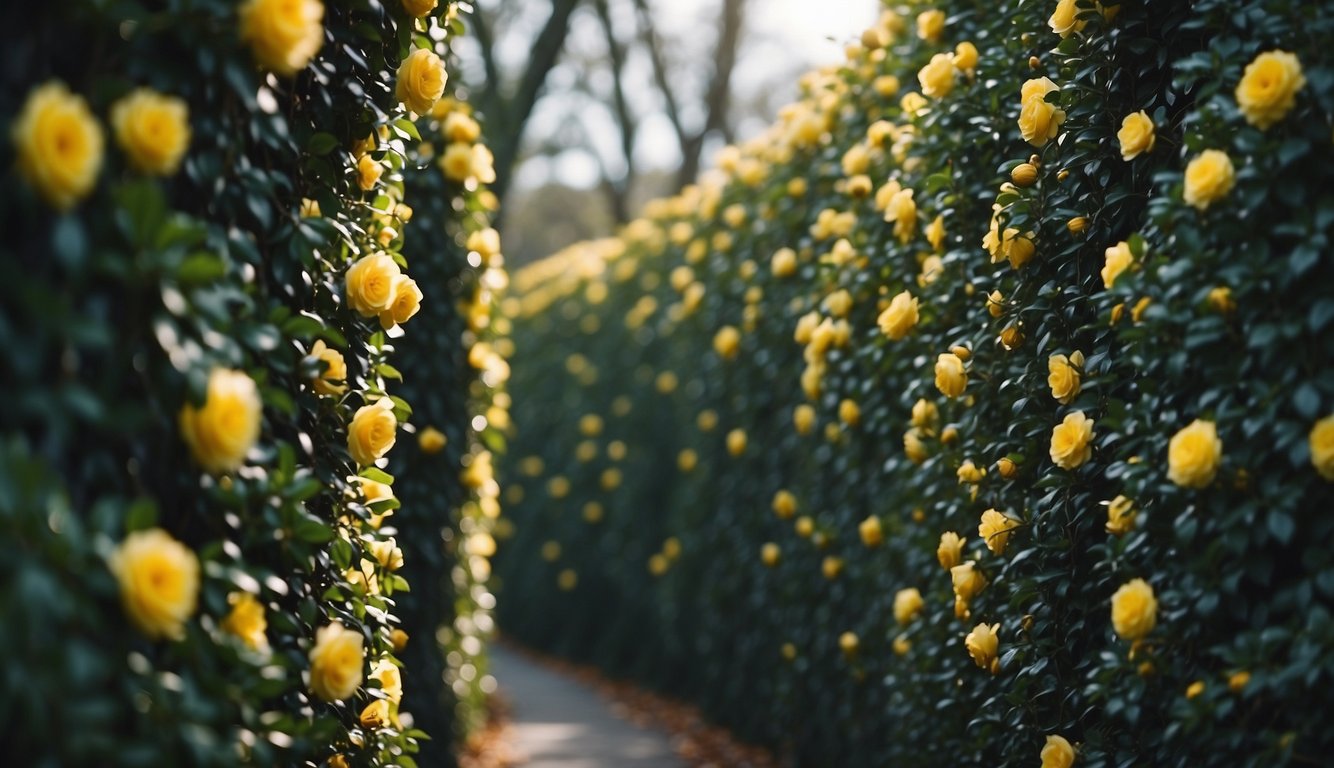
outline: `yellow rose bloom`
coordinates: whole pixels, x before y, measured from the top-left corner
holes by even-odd
[[[397,298],[397,291],[400,286],[401,269],[391,256],[382,251],[361,258],[348,269],[345,278],[345,290],[349,306],[364,317],[377,316],[393,308]]]
[[[953,65],[971,78],[978,62],[979,56],[978,50],[973,43],[965,41],[960,43],[956,46],[952,60]]]
[[[1062,38],[1067,38],[1073,32],[1082,31],[1086,22],[1077,18],[1078,10],[1076,6],[1076,0],[1060,0],[1048,21],[1050,28]]]
[[[438,162],[445,175],[450,179],[457,182],[463,182],[471,177],[473,161],[472,146],[466,143],[458,142],[449,144]]]
[[[970,460],[965,460],[957,470],[956,475],[961,484],[975,484],[980,483],[985,476],[986,472],[984,468],[979,468]]]
[[[239,9],[239,24],[240,38],[250,46],[259,64],[280,75],[290,77],[306,67],[322,46],[324,5],[318,0],[247,0]]]
[[[1053,428],[1049,452],[1052,460],[1056,465],[1064,469],[1073,470],[1085,463],[1091,456],[1094,422],[1086,417],[1082,410],[1066,415],[1061,424]]]
[[[371,542],[368,549],[380,566],[392,571],[398,571],[404,564],[404,556],[402,550],[397,546],[396,541],[392,536],[382,541]]]
[[[928,458],[928,454],[925,445],[922,440],[922,433],[919,429],[915,428],[905,432],[903,440],[905,453],[909,460],[916,464],[921,464]]]
[[[1218,286],[1210,290],[1207,297],[1207,301],[1210,307],[1221,314],[1227,315],[1235,311],[1236,307],[1236,303],[1232,296],[1232,292],[1229,286]]]
[[[338,350],[328,347],[323,340],[316,340],[309,351],[308,356],[324,362],[327,368],[312,380],[312,388],[319,395],[339,396],[347,391],[347,369],[344,357]]]
[[[721,328],[715,335],[713,341],[713,348],[722,360],[731,361],[737,357],[741,340],[741,335],[737,328],[729,325]]]
[[[1127,242],[1123,241],[1105,249],[1105,264],[1101,271],[1104,287],[1108,289],[1112,288],[1117,278],[1134,264],[1134,257]]]
[[[984,623],[978,625],[965,637],[965,645],[969,654],[980,668],[989,670],[992,674],[996,674],[999,670],[998,654],[999,642],[998,634],[999,624],[988,625]]]
[[[771,505],[774,512],[778,518],[786,520],[793,518],[798,508],[797,498],[789,491],[783,489],[775,493]]]
[[[419,311],[423,295],[416,283],[405,275],[400,274],[395,280],[393,303],[386,309],[379,313],[379,320],[381,327],[387,330],[404,323],[411,318]]]
[[[900,99],[900,108],[906,118],[915,116],[925,108],[928,104],[927,99],[919,93],[914,91],[906,94]]]
[[[179,426],[183,437],[196,461],[207,471],[215,474],[231,471],[241,466],[248,452],[259,439],[262,417],[262,405],[257,386],[245,372],[218,368],[210,373],[204,404],[198,408],[188,403],[182,407],[179,417]]]
[[[363,728],[371,730],[388,727],[392,720],[390,702],[383,699],[375,699],[363,708],[359,716],[359,722]]]
[[[967,385],[967,374],[962,360],[953,354],[949,353],[939,354],[935,367],[935,384],[941,393],[950,398],[957,398],[963,394]]]
[[[404,9],[409,15],[419,18],[426,16],[437,7],[437,0],[402,0]]]
[[[948,53],[938,53],[933,56],[928,64],[921,69],[918,74],[918,79],[921,86],[921,92],[926,96],[933,98],[942,98],[949,95],[954,86],[955,69],[953,56]]]
[[[1071,768],[1075,759],[1075,753],[1071,744],[1064,737],[1057,735],[1048,735],[1044,746],[1040,754],[1041,764],[1040,768]]]
[[[915,588],[906,588],[898,591],[895,596],[893,604],[893,613],[898,624],[906,625],[915,619],[925,605],[919,590]]]
[[[944,569],[950,570],[961,563],[964,540],[953,532],[946,532],[941,535],[938,547],[936,552],[938,561]]]
[[[377,184],[383,172],[383,166],[374,160],[370,154],[363,154],[357,159],[357,179],[359,187],[364,191],[369,191]]]
[[[264,607],[254,596],[246,592],[233,592],[228,595],[228,600],[231,610],[221,623],[221,629],[238,638],[247,646],[253,650],[262,651],[268,650],[269,644],[266,634],[267,624]]]
[[[1117,134],[1123,160],[1129,161],[1141,154],[1146,154],[1152,151],[1156,143],[1155,125],[1145,111],[1141,110],[1130,114],[1125,117]]]
[[[843,632],[839,638],[839,646],[843,653],[847,655],[852,655],[857,652],[859,645],[859,640],[857,635],[852,632]]]
[[[895,224],[894,233],[901,243],[907,244],[916,233],[917,219],[917,207],[914,199],[914,190],[908,189],[901,189],[890,198],[885,210],[884,220]]]
[[[1324,479],[1334,481],[1334,415],[1330,415],[1316,422],[1309,435],[1309,447],[1313,466]]]
[[[872,515],[863,520],[858,527],[859,536],[864,546],[871,548],[876,548],[882,544],[884,540],[883,527],[879,517]]]
[[[979,535],[989,550],[998,555],[1003,555],[1008,543],[1011,531],[1019,526],[1019,522],[994,509],[988,509],[982,515],[978,529]]]
[[[397,419],[393,412],[393,403],[387,396],[373,403],[359,408],[348,427],[348,449],[354,461],[360,466],[372,466],[394,446],[396,439]]]
[[[1107,532],[1118,536],[1123,535],[1133,529],[1136,517],[1136,509],[1133,501],[1123,495],[1119,495],[1108,503],[1108,521],[1106,525]]]
[[[1136,578],[1121,586],[1112,597],[1112,621],[1115,632],[1124,639],[1134,641],[1142,639],[1152,631],[1156,624],[1157,601],[1151,586],[1144,579]]]
[[[394,96],[410,111],[420,115],[429,114],[436,103],[443,94],[447,79],[447,75],[444,63],[438,55],[429,49],[417,48],[411,52],[398,69]]]
[[[932,9],[920,13],[916,20],[916,29],[919,38],[929,42],[939,42],[944,30],[946,18],[942,10]]]
[[[982,574],[975,569],[975,561],[970,560],[951,567],[950,571],[953,589],[957,598],[966,602],[971,600],[979,594],[986,587],[986,581]],[[942,539],[942,547],[944,543]]]
[[[827,556],[822,561],[821,568],[823,577],[829,580],[835,580],[841,575],[845,564],[842,558],[834,556]]]
[[[47,203],[58,210],[67,210],[92,191],[103,160],[103,132],[84,99],[69,92],[63,82],[51,81],[30,92],[13,124],[11,135],[15,147],[18,171]]]
[[[163,95],[146,88],[138,88],[112,105],[110,115],[117,143],[126,154],[134,168],[144,173],[167,176],[175,173],[188,147],[191,135],[187,104],[181,99]]]
[[[1226,196],[1235,184],[1235,171],[1230,158],[1220,150],[1211,149],[1204,151],[1189,162],[1184,175],[1184,191],[1183,196],[1186,203],[1202,211],[1208,208],[1210,204]]]
[[[309,654],[309,683],[311,691],[319,698],[328,701],[338,701],[352,696],[360,686],[364,678],[364,639],[360,633],[347,629],[339,622],[335,621],[317,631],[314,645]]]
[[[401,672],[398,666],[388,659],[381,659],[373,666],[370,678],[379,682],[381,691],[387,696],[388,701],[396,704],[400,703],[403,692]]]
[[[440,452],[447,444],[447,438],[441,431],[434,427],[426,427],[418,436],[419,447],[423,453],[430,454],[435,454]]]
[[[783,248],[774,253],[771,259],[771,269],[774,276],[778,278],[784,278],[789,277],[796,273],[798,266],[796,253],[790,248]]]
[[[1169,441],[1168,476],[1171,481],[1180,486],[1192,488],[1204,488],[1214,480],[1221,459],[1223,447],[1214,422],[1196,419],[1191,424],[1177,432]]]
[[[939,418],[939,412],[937,407],[934,403],[923,398],[919,399],[913,406],[911,413],[911,424],[916,427],[929,432],[934,430],[938,424]]]
[[[199,589],[199,561],[194,552],[161,529],[155,528],[129,533],[110,557],[109,566],[118,583],[122,604],[131,621],[148,637],[178,640],[184,637],[184,625],[195,612]]]
[[[1063,404],[1068,404],[1081,392],[1081,377],[1079,368],[1084,364],[1084,358],[1081,352],[1076,351],[1068,357],[1062,354],[1056,354],[1049,357],[1048,368],[1049,372],[1048,383],[1053,397]]]
[[[1018,122],[1021,134],[1024,140],[1037,147],[1045,146],[1051,139],[1055,138],[1065,118],[1064,112],[1045,100],[1049,93],[1059,90],[1058,86],[1047,77],[1027,80],[1021,89],[1021,112]]]
[[[794,428],[798,435],[805,436],[809,435],[812,431],[815,425],[816,419],[816,413],[814,408],[808,404],[800,404],[794,408],[793,415]]]
[[[494,155],[485,144],[478,143],[472,146],[471,169],[470,175],[483,184],[490,184],[496,181],[496,174],[494,168]],[[718,250],[726,250],[725,247]]]
[[[903,339],[916,325],[919,319],[919,301],[905,290],[894,297],[888,307],[879,315],[877,322],[883,334],[894,341]]]
[[[850,399],[845,399],[839,402],[838,413],[839,420],[846,425],[850,427],[855,427],[860,423],[861,417],[860,409],[857,403]]]
[[[990,293],[987,298],[987,310],[989,315],[994,318],[1000,318],[1004,313],[1004,296],[998,289]]]
[[[1260,54],[1248,64],[1234,94],[1240,110],[1247,122],[1263,130],[1282,120],[1294,106],[1296,94],[1305,86],[1306,82],[1300,62],[1294,54],[1280,50],[1275,50]]]
[[[781,549],[778,544],[771,542],[766,542],[761,549],[761,561],[767,567],[773,568],[778,565],[781,559]]]

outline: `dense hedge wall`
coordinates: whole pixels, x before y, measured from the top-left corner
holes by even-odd
[[[456,569],[460,533],[489,525],[476,507],[498,495],[493,483],[474,481],[503,380],[469,363],[469,349],[482,348],[492,369],[504,364],[487,343],[489,310],[476,286],[505,283],[497,243],[481,258],[473,241],[489,224],[491,167],[466,106],[448,96],[446,60],[459,25],[455,3],[430,0],[80,2],[6,6],[0,120],[7,136],[0,163],[12,171],[0,194],[6,237],[0,252],[0,338],[9,350],[0,434],[0,531],[9,546],[0,568],[0,642],[5,646],[0,752],[29,766],[445,765],[456,738],[478,714],[484,667],[480,643],[490,621],[485,562]]]
[[[1326,762],[1334,741],[1325,723],[1334,671],[1334,518],[1334,262],[1327,255],[1334,226],[1334,23],[1320,6],[1284,0],[1179,3],[957,2],[889,8],[841,63],[804,77],[801,97],[763,138],[720,155],[719,170],[676,198],[653,204],[615,239],[578,246],[519,273],[505,311],[515,317],[515,436],[501,469],[513,531],[498,553],[501,623],[508,633],[698,699],[715,718],[810,765],[1176,765],[1261,766]]]

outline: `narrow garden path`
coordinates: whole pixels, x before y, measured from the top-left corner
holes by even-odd
[[[491,671],[498,682],[500,691],[511,704],[513,747],[522,764],[531,768],[682,768],[685,764],[674,754],[667,734],[639,727],[614,715],[605,700],[583,685],[540,666],[500,644],[489,649]]]

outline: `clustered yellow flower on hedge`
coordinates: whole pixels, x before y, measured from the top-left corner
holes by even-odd
[[[17,165],[21,174],[52,207],[66,211],[92,191],[103,160],[103,133],[83,98],[69,92],[63,83],[53,80],[30,92],[10,132],[17,152]]]
[[[179,416],[179,424],[182,436],[196,461],[209,473],[224,473],[237,469],[244,461],[246,455],[258,439],[261,427],[262,405],[255,382],[244,372],[218,368],[210,372],[204,404],[198,408],[188,403],[183,406]]]
[[[383,252],[377,252],[361,258],[350,267],[345,276],[346,295],[351,308],[365,317],[377,316],[382,327],[387,329],[406,322],[419,312],[423,295],[416,282],[406,276],[392,256]]]
[[[1169,441],[1168,476],[1171,481],[1181,486],[1191,488],[1204,488],[1214,481],[1222,455],[1223,445],[1217,434],[1217,427],[1214,422],[1196,419],[1191,424],[1177,432]]]
[[[1124,639],[1134,641],[1142,640],[1155,628],[1158,604],[1152,587],[1142,579],[1136,578],[1121,586],[1112,597],[1112,621],[1115,632]]]
[[[292,76],[306,67],[322,46],[324,5],[319,0],[248,0],[239,8],[240,38],[250,45],[259,64],[283,76]]]
[[[126,612],[134,624],[149,638],[165,638],[178,640],[184,637],[185,625],[195,611],[198,598],[200,565],[195,553],[160,528],[129,533],[111,556],[109,566],[119,585],[121,600]]]
[[[1123,495],[1119,495],[1108,503],[1108,521],[1105,529],[1110,533],[1118,536],[1123,535],[1133,529],[1136,517],[1136,509],[1133,501]]]
[[[935,384],[939,391],[947,397],[956,398],[963,394],[967,386],[967,374],[962,360],[953,353],[939,354],[935,367]]]
[[[314,645],[309,654],[309,683],[311,691],[318,697],[326,701],[338,701],[351,697],[361,685],[364,678],[364,637],[359,633],[345,628],[341,622],[335,621],[317,631]]]
[[[1056,354],[1050,356],[1048,363],[1048,383],[1053,397],[1063,404],[1068,404],[1081,392],[1081,375],[1080,371],[1084,363],[1083,353],[1077,350],[1070,355]]]
[[[898,591],[895,596],[893,604],[893,612],[897,623],[901,625],[907,625],[916,618],[924,606],[924,601],[918,588],[906,588]]]
[[[1135,263],[1134,256],[1127,242],[1123,241],[1105,249],[1105,264],[1101,271],[1101,275],[1105,288],[1111,289],[1117,278]]]
[[[433,51],[422,48],[416,48],[404,59],[398,70],[394,96],[410,111],[422,115],[429,114],[443,94],[447,79],[446,69],[443,60]]]
[[[1189,162],[1185,171],[1183,196],[1186,203],[1202,211],[1206,210],[1211,204],[1226,196],[1235,184],[1235,173],[1233,165],[1227,154],[1217,149],[1209,149],[1203,151]]]
[[[1021,134],[1024,140],[1037,147],[1045,146],[1051,139],[1055,138],[1065,118],[1065,112],[1045,100],[1049,93],[1058,91],[1059,87],[1047,77],[1027,80],[1021,89],[1021,110],[1018,122]]]
[[[1004,554],[1012,530],[1019,526],[1019,522],[994,509],[988,509],[982,514],[978,530],[979,535],[989,550],[998,555]]]
[[[1155,127],[1151,119],[1145,111],[1141,110],[1130,114],[1125,117],[1117,135],[1123,160],[1129,161],[1142,154],[1146,154],[1152,151],[1156,143]]]
[[[354,461],[361,466],[372,466],[394,446],[396,439],[397,419],[393,411],[393,402],[386,396],[373,403],[363,406],[357,410],[348,428],[348,450]]]
[[[1247,122],[1263,130],[1282,120],[1295,105],[1296,94],[1307,84],[1299,61],[1294,54],[1280,50],[1275,50],[1260,54],[1247,66],[1235,92],[1237,104]]]
[[[221,623],[222,629],[238,638],[250,649],[260,651],[268,651],[269,643],[266,635],[267,625],[264,607],[254,596],[247,592],[233,592],[227,597],[231,609]]]
[[[1050,457],[1055,464],[1063,469],[1072,470],[1087,462],[1091,456],[1094,422],[1086,417],[1082,410],[1067,414],[1061,423],[1053,428],[1050,446]]]
[[[1309,434],[1308,441],[1312,464],[1320,475],[1327,480],[1334,481],[1334,415],[1330,415],[1317,421]]]
[[[999,647],[998,624],[989,625],[982,623],[976,626],[965,638],[965,645],[968,652],[978,667],[989,670],[993,675],[999,672],[999,662],[998,655]]]
[[[135,169],[148,174],[167,176],[175,173],[189,145],[191,133],[187,106],[183,100],[161,94],[146,88],[138,88],[112,105],[110,115],[117,142]]]
[[[1076,755],[1073,747],[1064,737],[1057,735],[1048,735],[1040,754],[1041,764],[1040,768],[1071,768],[1075,760]]]
[[[408,14],[414,17],[420,18],[426,16],[437,7],[437,0],[403,0],[403,7]]]

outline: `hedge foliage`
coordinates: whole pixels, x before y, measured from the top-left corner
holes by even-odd
[[[516,434],[501,470],[513,536],[500,545],[501,623],[509,633],[696,699],[718,720],[809,765],[1262,766],[1323,763],[1334,745],[1323,718],[1334,706],[1334,556],[1334,293],[1334,163],[1334,23],[1320,6],[1287,0],[1099,4],[1078,0],[994,4],[959,0],[889,8],[840,63],[804,77],[800,98],[761,139],[721,153],[717,170],[675,198],[654,203],[616,238],[577,246],[518,273],[504,311],[514,317]]]
[[[11,173],[0,194],[6,237],[0,252],[0,340],[9,348],[0,441],[0,532],[10,547],[0,566],[0,641],[6,649],[0,741],[7,757],[35,766],[444,765],[480,705],[491,606],[485,558],[461,556],[458,542],[499,515],[485,445],[504,418],[503,361],[490,345],[490,293],[507,282],[490,217],[492,172],[476,121],[445,81],[451,43],[461,29],[456,3],[431,0],[80,1],[7,7],[0,161]]]

